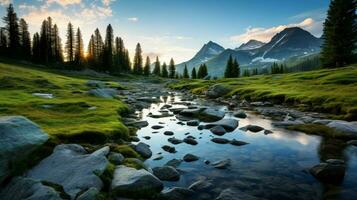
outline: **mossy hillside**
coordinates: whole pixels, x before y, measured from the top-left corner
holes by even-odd
[[[24,64],[10,64],[0,63],[0,115],[22,115],[37,123],[48,135],[64,139],[68,139],[72,136],[79,138],[83,135],[94,140],[96,135],[100,141],[106,138],[128,138],[129,132],[128,128],[122,123],[120,113],[125,113],[128,109],[124,103],[116,99],[106,99],[89,96],[86,93],[90,88],[85,85],[88,79],[95,79],[95,77],[81,77],[67,76],[55,71],[49,69],[35,68],[32,66]],[[46,99],[34,96],[32,93],[52,93],[56,97],[52,99]],[[121,87],[116,81],[110,81],[107,76],[108,86]]]
[[[218,84],[222,84],[230,88],[231,92],[227,96],[239,94],[241,98],[252,100],[268,100],[277,103],[286,103],[292,105],[299,105],[303,104],[305,109],[324,112],[335,115],[332,117],[352,120],[357,118],[357,65],[335,69],[327,69],[304,72],[291,73],[287,74],[265,75],[260,75],[251,77],[247,77],[212,80],[185,80],[169,85],[174,89],[187,89],[196,94],[203,94],[211,85]]]

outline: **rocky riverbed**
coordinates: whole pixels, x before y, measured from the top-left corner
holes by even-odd
[[[108,199],[215,199],[219,200],[252,199],[357,199],[357,150],[356,146],[357,123],[325,119],[323,114],[302,112],[267,102],[248,102],[237,97],[222,98],[225,89],[215,86],[208,91],[206,96],[196,96],[184,91],[169,91],[164,84],[152,81],[121,82],[128,90],[118,90],[111,88],[104,88],[103,82],[91,81],[87,83],[99,87],[87,93],[100,98],[119,98],[130,106],[131,112],[124,120],[126,126],[138,129],[137,136],[132,136],[130,145],[144,160],[131,159],[144,169],[137,169],[123,165],[124,156],[111,150],[110,145],[104,145],[94,151],[89,151],[79,144],[62,144],[55,147],[52,154],[21,175],[4,181],[10,170],[5,162],[1,163],[1,182],[0,199],[95,199],[99,196]],[[49,138],[37,125],[25,118],[13,116],[0,119],[0,141],[4,148],[1,159],[7,162],[15,160],[12,153],[16,152],[21,157],[26,156],[25,151],[41,145]],[[343,137],[335,138],[306,134],[286,129],[292,125],[304,125],[307,124],[322,124],[339,132]],[[112,176],[107,176],[107,172],[112,172]]]

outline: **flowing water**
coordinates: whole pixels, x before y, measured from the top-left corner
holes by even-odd
[[[235,131],[224,134],[221,138],[234,139],[250,143],[243,146],[236,146],[229,144],[217,144],[212,142],[210,138],[217,137],[208,130],[199,130],[195,127],[177,124],[179,120],[174,116],[155,119],[147,116],[150,113],[157,114],[163,105],[169,104],[174,107],[186,107],[176,103],[181,101],[178,93],[171,96],[161,97],[162,103],[154,104],[138,113],[142,119],[149,122],[149,126],[140,129],[137,133],[141,141],[149,145],[153,153],[152,157],[144,162],[151,167],[162,166],[171,159],[182,159],[185,154],[191,153],[200,157],[198,161],[181,163],[178,168],[181,172],[180,180],[175,182],[164,181],[165,187],[186,187],[198,180],[205,180],[213,183],[213,187],[196,195],[192,199],[215,199],[223,189],[234,188],[244,193],[265,199],[326,199],[357,199],[357,148],[336,144],[336,141],[279,128],[273,127],[271,120],[247,111],[248,117],[244,119],[239,119],[239,126]],[[339,186],[323,185],[310,174],[308,169],[317,164],[322,160],[332,155],[340,157],[346,161],[348,165],[344,182]],[[167,136],[162,133],[166,131],[173,131],[176,138],[183,139],[188,135],[194,136],[199,144],[193,145],[183,143],[176,145],[169,143],[167,139],[174,136]],[[241,131],[239,128],[251,124],[258,125],[274,132],[266,135],[262,132],[254,133]],[[216,169],[203,161],[208,160],[213,162],[231,158],[231,166],[226,169]],[[193,104],[207,105],[227,111],[225,118],[235,118],[224,106],[198,100]],[[175,146],[177,153],[166,152],[160,148],[164,145]],[[161,125],[165,127],[158,130],[151,129],[152,125]],[[159,156],[163,156],[162,160],[153,160]],[[142,137],[151,136],[148,140]]]

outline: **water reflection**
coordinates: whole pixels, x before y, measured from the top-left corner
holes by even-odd
[[[265,136],[262,132],[256,133],[244,132],[237,129],[233,132],[225,134],[223,138],[241,140],[250,144],[239,147],[227,144],[217,144],[210,141],[213,136],[209,130],[199,130],[195,127],[177,124],[178,120],[173,116],[162,118],[153,118],[147,117],[148,113],[158,114],[161,107],[166,104],[172,104],[173,108],[185,107],[175,103],[181,101],[179,96],[162,97],[163,103],[153,104],[148,109],[144,109],[141,113],[142,119],[149,121],[149,126],[138,131],[138,137],[151,136],[150,140],[142,141],[150,145],[154,155],[145,162],[152,167],[164,165],[168,161],[175,158],[180,159],[187,153],[192,153],[200,157],[199,161],[188,163],[183,162],[179,167],[183,174],[178,182],[165,182],[165,187],[176,186],[187,187],[195,181],[203,179],[213,183],[214,187],[198,193],[193,199],[215,199],[220,192],[228,187],[235,188],[243,192],[265,199],[356,199],[357,189],[357,166],[356,151],[347,146],[345,142],[329,138],[308,135],[298,132],[272,127],[272,121],[248,112],[248,118],[239,120],[239,128],[252,123],[270,130],[274,133]],[[348,165],[348,169],[345,180],[341,186],[323,185],[309,174],[308,169],[322,161],[332,158],[344,159]],[[186,138],[186,133],[197,138],[198,145],[194,146],[183,143],[177,145],[173,145],[166,140],[171,136],[166,136],[162,133],[169,130],[173,131],[176,138],[181,139]],[[204,160],[215,161],[228,158],[232,160],[231,167],[226,170],[219,170],[205,164]],[[171,154],[160,149],[163,145],[175,146],[177,153]],[[201,100],[194,103],[217,107],[221,109],[227,109],[223,106],[215,105],[210,102]],[[159,124],[163,125],[164,129],[154,130],[150,126]],[[160,160],[153,160],[159,152],[164,158]],[[231,113],[227,113],[225,118],[234,118]]]

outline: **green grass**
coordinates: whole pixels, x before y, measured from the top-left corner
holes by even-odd
[[[21,115],[26,117],[40,125],[43,130],[53,137],[65,140],[79,140],[85,136],[93,142],[97,139],[103,141],[107,138],[128,138],[129,132],[128,128],[122,124],[120,113],[125,113],[128,109],[124,103],[116,99],[104,99],[90,96],[85,93],[90,89],[85,84],[88,79],[95,79],[94,77],[82,76],[69,76],[58,71],[40,68],[25,64],[6,64],[0,62],[0,115]],[[53,94],[56,97],[52,99],[45,99],[31,95],[36,92],[47,93]],[[114,78],[106,77],[107,84],[112,87],[121,88],[118,83],[110,80],[114,80]],[[98,107],[91,111],[90,107]],[[50,106],[50,108],[44,108],[44,106]]]
[[[335,69],[327,69],[305,72],[271,75],[260,75],[251,77],[247,77],[228,79],[222,79],[206,81],[204,80],[184,80],[178,83],[171,84],[170,87],[174,89],[187,89],[196,94],[204,94],[208,87],[214,84],[222,84],[231,89],[231,92],[226,96],[231,96],[237,94],[242,98],[255,101],[260,100],[268,100],[277,103],[285,103],[290,105],[299,106],[304,109],[323,112],[331,114],[335,118],[354,120],[357,118],[357,65]]]

